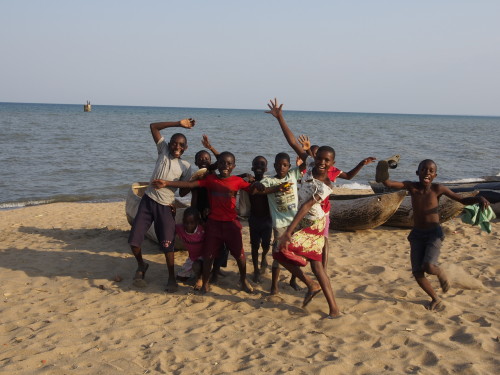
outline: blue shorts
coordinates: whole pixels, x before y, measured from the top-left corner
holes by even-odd
[[[131,246],[140,247],[144,239],[145,235],[149,229],[152,223],[154,223],[154,229],[160,245],[160,250],[165,253],[174,251],[175,227],[175,219],[173,213],[172,207],[170,206],[160,204],[153,200],[148,196],[144,194],[139,205],[138,210],[133,222],[128,241]]]
[[[411,249],[410,254],[412,270],[413,273],[419,272],[423,272],[423,267],[424,263],[430,263],[428,264],[438,265],[438,260],[442,243],[444,236],[441,226],[429,229],[412,229],[408,237],[408,241],[410,242]]]

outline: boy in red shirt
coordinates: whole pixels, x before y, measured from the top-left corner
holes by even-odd
[[[190,182],[184,181],[153,180],[152,185],[157,189],[165,187],[192,188],[203,187],[207,189],[211,209],[207,221],[204,253],[203,276],[202,292],[208,292],[210,271],[214,260],[223,244],[227,246],[237,263],[240,274],[241,289],[248,293],[252,293],[253,289],[246,278],[246,264],[241,231],[242,227],[237,217],[236,208],[236,193],[241,189],[249,191],[250,183],[237,176],[230,176],[235,166],[235,156],[229,152],[222,152],[219,156],[217,161],[218,175],[211,174],[200,180]]]

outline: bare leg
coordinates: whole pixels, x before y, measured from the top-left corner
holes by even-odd
[[[204,293],[208,292],[210,289],[209,285],[210,271],[212,267],[214,261],[213,257],[212,259],[208,259],[204,260],[203,265],[202,280],[202,284],[201,291]]]
[[[270,294],[273,295],[279,294],[279,288],[278,284],[280,271],[279,266],[275,267],[272,267],[272,278]]]
[[[252,261],[254,270],[253,281],[257,283],[261,282],[260,276],[259,261],[258,251],[260,246],[256,246],[252,244],[251,249]]]
[[[328,262],[329,248],[328,243],[328,239],[329,238],[325,237],[325,241],[323,249],[322,260],[323,267],[325,271],[326,273],[327,271]]]
[[[202,275],[203,261],[199,260],[196,260],[193,264],[192,268],[194,273],[196,282],[195,281],[194,290],[200,290],[202,286]]]
[[[248,293],[253,293],[253,289],[251,285],[248,282],[246,278],[246,259],[244,255],[242,255],[238,258],[236,258],[236,260],[240,274],[240,278],[241,288],[244,291]]]
[[[294,290],[299,291],[301,290],[301,288],[297,283],[296,278],[297,280],[296,276],[292,275],[290,280],[289,284]]]
[[[312,298],[322,290],[320,284],[314,281],[307,275],[303,271],[301,267],[289,263],[283,262],[279,263],[284,266],[292,275],[292,276],[297,278],[306,284],[308,290],[305,295],[303,306],[304,308],[312,299]]]
[[[142,252],[140,247],[134,246],[131,245],[131,249],[134,256],[135,257],[138,264],[138,267],[134,276],[134,280],[140,280],[144,279],[145,275],[146,272],[149,266],[149,264],[144,262],[143,258],[142,257]]]
[[[174,251],[170,251],[172,252],[167,252],[165,255],[167,266],[168,272],[169,274],[167,284],[166,291],[173,292],[177,291],[178,287],[178,286],[177,282],[175,278],[174,261]]]
[[[340,315],[340,312],[336,303],[330,281],[324,269],[321,261],[316,261],[310,260],[311,268],[316,277],[317,278],[329,306],[329,317],[335,317]]]
[[[449,290],[450,286],[450,284],[447,276],[443,270],[439,267],[435,265],[428,263],[424,263],[424,271],[429,274],[435,275],[437,276],[441,286],[443,293],[445,293]]]
[[[262,246],[263,251],[262,254],[262,258],[261,262],[260,273],[263,274],[266,272],[268,265],[267,258],[266,258],[270,248],[269,244],[268,246]]]
[[[432,287],[432,286],[429,281],[425,276],[425,274],[422,270],[422,272],[414,272],[413,274],[416,280],[419,285],[431,298],[432,299],[429,306],[428,307],[429,310],[434,310],[441,302],[441,301]]]

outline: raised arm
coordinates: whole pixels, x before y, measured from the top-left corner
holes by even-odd
[[[151,132],[155,143],[159,143],[158,142],[161,138],[160,130],[171,127],[182,127],[188,129],[192,128],[195,124],[195,120],[191,118],[187,119],[183,119],[179,121],[175,122],[161,122],[151,123],[150,126]]]
[[[302,147],[297,141],[293,133],[289,128],[283,116],[282,111],[283,104],[279,105],[276,98],[274,100],[270,100],[270,104],[267,106],[271,109],[265,113],[269,113],[277,119],[279,123],[285,137],[288,143],[301,158],[301,159],[305,161],[307,157],[307,153],[303,151]]]
[[[311,149],[311,143],[309,137],[306,135],[300,135],[297,139],[301,146],[303,151],[306,152],[309,156],[314,157],[314,155]]]
[[[361,169],[366,165],[371,163],[375,161],[377,159],[374,157],[368,157],[359,162],[358,165],[348,172],[343,172],[337,177],[345,179],[350,180],[355,176],[356,176]]]
[[[438,194],[442,194],[450,198],[463,204],[464,205],[479,204],[483,210],[487,208],[490,204],[488,200],[482,196],[462,197],[456,193],[452,191],[447,187],[443,185],[439,184],[438,187]]]
[[[220,153],[212,146],[206,134],[203,134],[202,137],[202,142],[201,140],[202,145],[213,153],[216,158],[218,157]]]

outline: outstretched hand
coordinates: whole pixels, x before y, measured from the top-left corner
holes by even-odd
[[[168,186],[166,180],[158,179],[156,179],[152,181],[151,184],[155,189],[159,189],[164,188]]]
[[[479,200],[480,200],[479,205],[482,211],[488,208],[490,204],[490,202],[485,198],[481,196],[480,195]]]
[[[376,161],[377,159],[374,157],[369,157],[364,159],[358,164],[367,165]]]
[[[297,139],[300,144],[301,144],[302,148],[304,151],[308,151],[311,147],[311,143],[309,137],[306,135],[300,135]]]
[[[181,127],[187,128],[188,129],[192,128],[195,124],[195,119],[191,118],[187,118],[179,121]]]
[[[205,134],[202,135],[202,140],[201,142],[204,147],[210,150],[211,148],[212,147],[207,135]]]
[[[282,114],[282,110],[283,104],[279,105],[278,104],[276,97],[273,102],[272,98],[270,101],[270,105],[269,103],[268,106],[270,109],[271,110],[264,112],[267,113],[268,113],[274,116],[275,118],[279,118]]]

